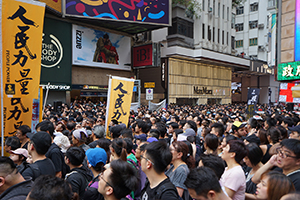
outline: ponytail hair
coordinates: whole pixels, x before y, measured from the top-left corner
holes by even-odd
[[[126,145],[126,143],[123,139],[119,138],[117,138],[112,141],[111,146],[114,150],[118,157],[120,157],[121,160],[126,161],[127,161]]]
[[[189,169],[191,169],[195,168],[195,160],[192,154],[193,153],[189,151],[189,147],[188,146],[185,142],[181,141],[177,141],[172,143],[175,148],[176,151],[178,152],[182,152],[182,155],[181,160],[186,163]]]

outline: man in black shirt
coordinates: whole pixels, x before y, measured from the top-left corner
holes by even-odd
[[[144,188],[142,192],[142,200],[164,199],[169,200],[178,200],[179,196],[175,187],[170,181],[168,177],[164,173],[167,167],[170,163],[172,159],[172,155],[167,144],[167,143],[160,141],[150,143],[146,146],[145,153],[141,157],[141,167],[143,171],[147,177],[149,182],[146,183]]]
[[[28,145],[28,152],[31,156],[33,161],[33,163],[29,165],[29,167],[22,173],[23,177],[31,177],[34,181],[38,176],[43,175],[51,175],[55,176],[55,169],[54,165],[50,159],[45,156],[46,153],[51,145],[52,140],[50,136],[47,132],[41,131],[33,135],[29,144]]]
[[[22,176],[17,170],[15,165],[11,159],[3,156],[4,157],[0,157],[0,199],[3,200],[16,199],[21,200],[25,200],[27,196],[31,189],[32,183],[33,182],[29,179],[30,180],[25,180]]]

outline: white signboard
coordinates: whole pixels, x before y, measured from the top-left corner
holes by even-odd
[[[153,100],[153,89],[146,89],[146,100],[150,100],[148,101]]]
[[[72,61],[73,65],[96,67],[115,69],[122,70],[131,70],[131,38],[121,35],[114,34],[107,32],[102,31],[76,25],[73,25],[72,34],[72,48],[73,52]]]

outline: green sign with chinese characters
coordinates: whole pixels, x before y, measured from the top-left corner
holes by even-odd
[[[278,81],[293,80],[299,80],[300,78],[300,61],[295,62],[283,63],[282,63],[278,65],[277,75],[277,79]]]

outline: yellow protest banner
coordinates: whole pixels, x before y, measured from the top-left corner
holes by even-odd
[[[108,129],[108,124],[114,119],[118,121],[119,123],[123,123],[127,126],[130,114],[130,109],[133,91],[134,81],[134,79],[131,79],[114,76],[109,77],[109,83],[107,103],[106,118],[106,136],[107,138],[111,138],[111,136]]]
[[[45,4],[37,1],[17,0],[1,0],[2,14],[1,22],[2,58],[2,65],[0,62],[2,69],[1,96],[2,116],[2,124],[4,128],[4,132],[2,132],[2,138],[14,135],[18,126],[25,125],[31,126],[33,104],[33,100],[38,98],[39,85],[40,81],[41,59],[42,36],[45,8]]]

